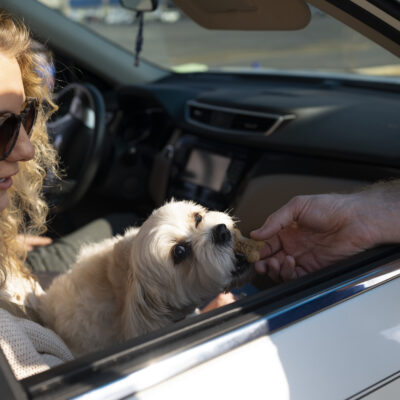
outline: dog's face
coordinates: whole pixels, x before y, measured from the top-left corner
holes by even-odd
[[[225,290],[249,271],[249,265],[243,256],[235,254],[232,231],[234,227],[234,220],[227,214],[220,212],[210,211],[195,203],[186,201],[173,201],[157,209],[144,223],[140,228],[135,239],[131,255],[134,259],[135,269],[139,279],[143,280],[144,284],[154,288],[159,296],[171,306],[180,309],[194,304],[198,305]]]

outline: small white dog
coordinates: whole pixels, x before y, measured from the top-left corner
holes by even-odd
[[[45,324],[60,335],[75,355],[97,350],[151,331],[181,319],[194,311],[197,307],[226,290],[247,274],[250,265],[244,256],[234,252],[233,233],[235,222],[230,216],[222,212],[210,211],[199,205],[188,201],[172,201],[155,210],[140,228],[131,228],[123,235],[84,247],[71,271],[56,278],[46,293],[39,298],[39,312]]]

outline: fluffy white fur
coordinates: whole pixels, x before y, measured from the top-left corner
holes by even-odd
[[[224,213],[207,210],[201,206],[187,201],[173,201],[155,210],[140,228],[129,229],[124,236],[119,236],[83,248],[76,263],[70,272],[55,279],[46,293],[39,298],[39,312],[45,324],[57,332],[65,341],[75,355],[93,351],[156,329],[176,321],[193,312],[196,307],[228,288],[244,271],[238,268],[233,246],[233,239],[231,234],[218,244],[215,239],[215,226],[224,224],[231,233],[235,223],[230,216]],[[174,262],[174,246],[183,242],[188,249],[187,257],[178,263]]]

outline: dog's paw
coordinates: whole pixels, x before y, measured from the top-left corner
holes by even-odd
[[[264,245],[264,241],[258,241],[248,238],[244,237],[238,229],[234,229],[234,248],[235,252],[242,253],[246,258],[249,263],[254,263],[259,260],[260,256],[259,251]]]

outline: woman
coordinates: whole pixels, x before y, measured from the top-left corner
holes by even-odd
[[[72,359],[72,355],[62,341],[52,332],[40,325],[33,311],[35,295],[41,291],[40,286],[24,266],[26,251],[18,238],[18,234],[41,234],[45,229],[47,206],[41,195],[42,184],[47,170],[56,173],[56,153],[49,143],[45,123],[56,106],[51,102],[48,81],[48,71],[41,67],[39,59],[31,49],[31,42],[26,26],[5,11],[0,9],[0,227],[2,238],[0,242],[0,346],[18,379],[43,371],[59,363]]]

